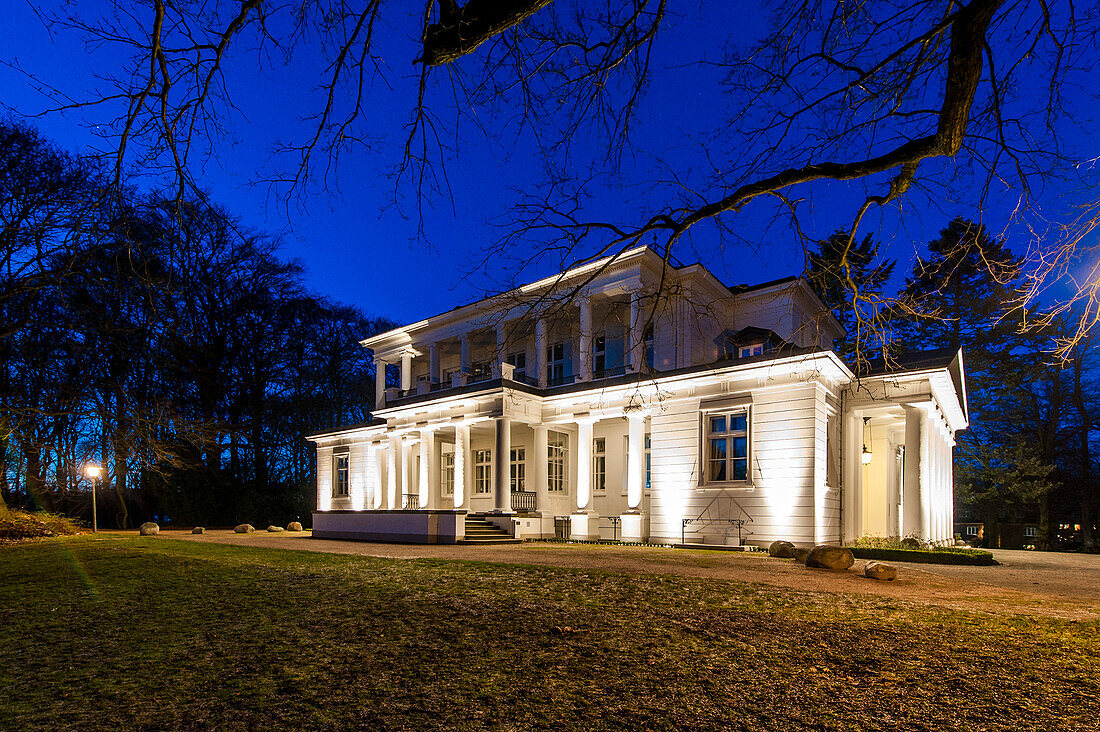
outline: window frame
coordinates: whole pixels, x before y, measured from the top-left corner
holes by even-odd
[[[568,489],[568,475],[569,465],[568,446],[569,434],[548,429],[547,436],[547,489],[549,493],[567,494]]]
[[[521,350],[508,354],[504,361],[513,367],[513,380],[521,380],[526,378],[526,351]]]
[[[492,460],[493,448],[473,450],[474,454],[473,465],[474,469],[473,494],[477,496],[491,495],[493,491],[494,470]]]
[[[548,385],[560,385],[565,383],[567,358],[565,345],[565,341],[559,341],[546,346],[546,376]],[[560,351],[560,355],[555,358],[554,353],[556,348]],[[559,371],[558,375],[554,376],[557,369]]]
[[[340,452],[334,452],[332,455],[332,497],[336,499],[344,499],[350,497],[350,451],[345,450]],[[343,469],[339,466],[343,462]]]
[[[455,472],[456,458],[455,444],[450,442],[440,442],[440,461],[439,465],[441,494],[443,496],[453,496]],[[449,452],[446,448],[450,448]]]
[[[738,358],[745,358],[754,356],[763,355],[765,351],[765,347],[763,342],[755,342],[746,345],[738,346]]]
[[[594,437],[592,443],[592,451],[591,484],[593,493],[603,495],[606,493],[607,474],[607,462],[606,441],[606,437]]]
[[[509,478],[510,488],[511,492],[526,492],[525,484],[526,466],[526,452],[524,446],[510,448]]]
[[[704,488],[752,488],[753,428],[753,412],[751,403],[743,403],[712,407],[702,410],[700,426],[700,472],[698,486]],[[726,439],[725,457],[725,475],[730,476],[735,475],[735,461],[745,460],[745,478],[711,479],[711,463],[715,460],[711,458],[712,440]],[[743,435],[745,442],[745,457],[736,456],[733,446],[733,440]],[[734,430],[729,428],[730,418],[744,415],[745,430]],[[727,427],[721,432],[712,432],[714,418],[723,418]]]

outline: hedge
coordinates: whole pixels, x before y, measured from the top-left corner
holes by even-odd
[[[916,550],[873,548],[850,547],[856,558],[864,559],[920,563],[989,566],[998,564],[990,552],[973,549],[948,549]]]

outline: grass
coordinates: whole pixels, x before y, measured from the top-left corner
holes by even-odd
[[[93,538],[84,535],[0,547],[0,728],[9,729],[424,729],[630,729],[862,730],[992,729],[1093,730],[1100,715],[1100,624],[1005,615],[957,613],[878,598],[806,593],[734,582],[654,575],[630,575],[561,568],[422,560],[396,560],[191,543],[163,538]]]

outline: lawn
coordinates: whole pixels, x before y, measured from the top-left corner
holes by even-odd
[[[551,567],[372,558],[192,543],[164,538],[74,537],[0,546],[0,727],[7,729],[498,728],[647,729],[969,729],[1095,730],[1100,716],[1100,623],[946,611],[873,597],[808,593],[734,582],[655,575],[640,576]]]

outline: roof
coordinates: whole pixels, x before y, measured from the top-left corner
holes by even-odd
[[[796,281],[801,277],[798,275],[791,275],[766,282],[752,285],[744,284],[731,285],[727,288],[735,294],[742,294],[771,287]]]
[[[923,351],[914,351],[890,355],[888,360],[880,356],[870,359],[862,364],[847,363],[854,373],[864,376],[875,376],[893,374],[899,374],[903,372],[948,369],[958,353],[957,350],[948,348]]]

